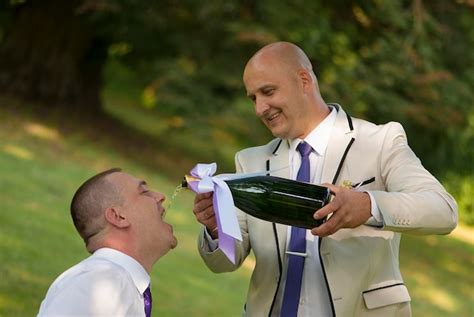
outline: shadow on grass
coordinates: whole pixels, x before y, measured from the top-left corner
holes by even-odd
[[[474,295],[473,291],[474,279],[472,272],[472,266],[474,262],[474,245],[450,236],[414,236],[404,235],[402,238],[400,259],[403,276],[411,294],[413,312],[413,316],[473,316],[474,310]]]
[[[184,175],[198,162],[219,162],[220,168],[228,172],[234,170],[233,159],[219,153],[214,146],[205,140],[193,139],[193,132],[170,126],[165,127],[159,134],[152,135],[137,128],[140,122],[135,122],[137,126],[133,126],[120,118],[115,117],[104,112],[93,114],[77,112],[69,112],[67,108],[61,109],[46,110],[45,106],[30,103],[26,104],[18,100],[2,98],[0,104],[9,118],[17,118],[20,123],[26,120],[33,121],[39,126],[56,132],[61,136],[74,138],[81,143],[93,143],[97,146],[113,151],[145,167],[155,170],[175,183],[179,183]],[[156,125],[160,124],[159,118],[151,118],[156,120]],[[17,155],[27,155],[18,151]],[[195,145],[200,142],[203,146]],[[177,137],[182,133],[182,137]]]

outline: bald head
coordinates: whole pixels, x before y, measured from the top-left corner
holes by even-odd
[[[275,67],[284,67],[288,71],[295,72],[302,69],[306,70],[314,75],[311,62],[303,50],[294,44],[287,42],[276,42],[265,46],[255,53],[248,62],[246,68],[250,66],[257,67],[269,64],[273,65]]]
[[[329,109],[321,97],[316,77],[309,59],[299,47],[291,43],[285,42],[277,42],[268,45],[256,52],[248,62],[244,70],[243,79],[247,94],[254,104],[256,114],[270,130],[274,136],[288,139],[303,138],[319,124],[329,114]]]

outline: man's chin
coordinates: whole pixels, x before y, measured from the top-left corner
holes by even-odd
[[[286,139],[287,137],[286,138],[286,133],[283,132],[283,131],[276,129],[270,129],[271,132],[273,136],[277,138]]]
[[[178,239],[177,241],[176,237],[173,238],[175,239],[171,242],[170,249],[172,249],[176,248],[178,244]]]
[[[288,132],[286,128],[285,130],[285,125],[281,124],[282,123],[278,124],[274,123],[276,124],[268,124],[267,127],[270,131],[274,137],[285,139],[288,137]]]

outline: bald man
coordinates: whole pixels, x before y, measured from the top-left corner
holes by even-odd
[[[76,192],[71,204],[71,214],[75,227],[85,243],[87,249],[92,255],[63,273],[54,281],[41,305],[38,316],[111,316],[144,316],[149,317],[151,313],[150,273],[155,262],[178,244],[171,226],[163,220],[165,210],[162,205],[165,198],[163,194],[148,189],[146,182],[118,169],[111,169],[98,174],[86,181]]]
[[[337,104],[326,104],[321,96],[317,80],[308,57],[301,49],[292,43],[278,42],[263,47],[248,61],[243,74],[247,95],[253,102],[256,114],[276,138],[267,144],[242,150],[235,157],[237,173],[273,171],[273,175],[328,186],[335,195],[331,203],[314,213],[316,219],[330,216],[326,223],[310,230],[262,221],[237,210],[243,241],[237,244],[236,264],[230,263],[217,246],[218,235],[212,203],[211,194],[196,195],[193,211],[197,220],[204,226],[199,236],[199,251],[206,265],[214,272],[227,272],[236,270],[253,249],[256,265],[252,275],[243,316],[411,316],[410,297],[399,269],[399,247],[401,232],[409,234],[448,234],[457,225],[457,204],[439,182],[426,170],[408,145],[405,133],[401,125],[395,122],[379,125],[351,117]]]

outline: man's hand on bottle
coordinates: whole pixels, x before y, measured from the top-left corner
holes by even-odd
[[[314,219],[321,219],[331,214],[332,214],[325,223],[311,230],[311,234],[323,237],[333,234],[342,228],[355,228],[365,223],[371,216],[371,205],[368,193],[356,191],[355,190],[329,184],[322,184],[329,188],[335,195],[331,202],[314,213]]]
[[[194,202],[193,212],[198,222],[205,226],[208,232],[214,240],[218,238],[217,224],[213,207],[213,194],[211,191],[210,193],[198,194],[196,196]]]

